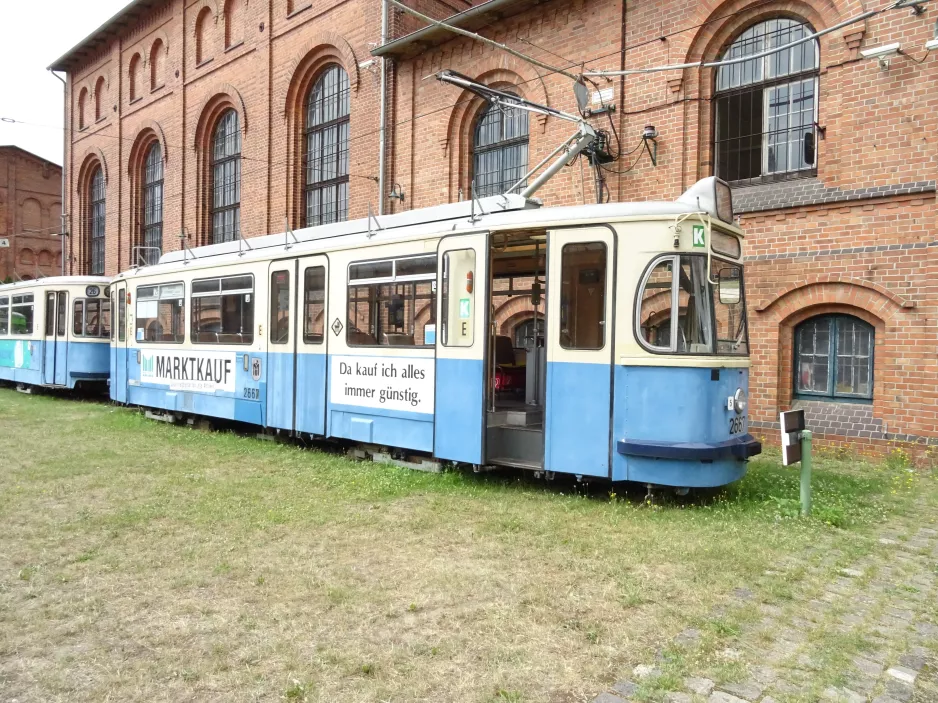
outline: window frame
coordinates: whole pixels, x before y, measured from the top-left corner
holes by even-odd
[[[474,278],[477,269],[478,255],[475,247],[469,246],[461,248],[445,250],[437,263],[443,265],[438,271],[439,283],[436,296],[439,300],[440,310],[437,321],[437,340],[441,342],[442,346],[455,349],[471,349],[475,343],[475,323],[476,289],[474,284],[472,292],[468,292],[470,303],[470,315],[468,319],[468,327],[470,339],[470,344],[457,344],[450,339],[449,330],[450,330],[449,309],[450,286],[455,284],[459,290],[459,280],[452,277],[451,270],[453,265],[451,257],[464,252],[471,252],[472,256],[471,272]]]
[[[32,335],[35,330],[35,293],[22,293],[18,295],[10,294],[10,301],[9,336],[21,336]],[[13,325],[13,317],[16,313],[18,308],[29,308],[31,312],[28,319],[29,324],[27,328],[22,331],[16,331]],[[19,298],[20,302],[15,301]]]
[[[147,148],[142,166],[141,180],[142,186],[141,209],[141,243],[144,248],[144,261],[149,265],[155,264],[162,253],[163,239],[163,206],[165,166],[163,159],[162,146],[158,140],[154,140]],[[152,251],[153,244],[151,240],[158,240],[159,255]],[[158,152],[158,157],[151,164],[151,156]],[[154,233],[159,233],[155,238]]]
[[[351,88],[347,71],[336,62],[325,66],[311,85],[303,104],[303,157],[301,161],[303,190],[302,221],[304,228],[347,221],[348,217],[350,194],[350,108]],[[337,74],[338,86],[334,94],[327,100],[323,98],[318,101],[323,109],[328,105],[334,107],[338,116],[328,121],[312,124],[311,115],[317,88],[322,84],[324,89],[326,80],[333,72]],[[334,128],[336,133],[335,150],[331,156],[334,177],[311,182],[310,176],[311,164],[315,159],[320,165],[320,173],[324,172],[323,166],[326,162],[325,135]],[[326,220],[323,216],[324,195],[330,187],[334,187],[332,219]],[[315,196],[318,200],[318,216],[315,220],[310,217],[310,202]],[[310,145],[316,134],[320,135],[318,152],[314,152]],[[341,196],[344,185],[344,209],[340,209]],[[343,125],[345,136],[342,140]]]
[[[816,176],[818,167],[818,133],[821,45],[815,37],[814,41],[814,66],[789,73],[772,75],[766,67],[775,54],[752,60],[761,62],[761,78],[744,84],[721,89],[719,85],[721,67],[713,71],[711,121],[712,174],[735,186],[756,185]],[[785,85],[791,86],[813,78],[813,113],[810,126],[814,136],[814,156],[812,164],[799,169],[768,171],[769,147],[768,136],[775,133],[769,130],[769,94],[772,89]],[[720,105],[723,99],[752,94],[760,92],[761,114],[760,132],[722,138],[719,132],[719,117]],[[731,180],[726,173],[720,173],[721,152],[720,143],[760,138],[759,165],[760,171],[759,175]],[[732,48],[750,29],[778,20],[789,20],[803,26],[807,35],[816,32],[807,20],[799,17],[771,16],[750,24],[740,31],[719,55],[719,59],[738,58],[730,55]],[[783,131],[787,136],[797,127],[789,127]],[[794,113],[790,110],[785,114],[789,117]],[[763,37],[771,36],[772,32],[766,32]],[[794,47],[788,51],[793,51],[799,47]],[[748,62],[740,62],[740,67]]]
[[[133,339],[136,344],[183,344],[186,340],[186,333],[185,302],[187,298],[187,288],[184,281],[162,281],[154,283],[144,283],[137,286],[134,291],[133,303],[134,325]],[[137,327],[141,319],[159,319],[159,305],[162,300],[162,287],[183,286],[182,298],[167,298],[167,300],[183,300],[182,313],[182,334],[180,340],[169,340],[165,339],[153,340],[142,339],[138,338],[137,331],[143,328]],[[156,318],[141,318],[137,313],[137,307],[141,301],[140,288],[157,288],[157,298],[146,297],[145,301],[154,300],[157,304],[157,310],[158,314]]]
[[[873,402],[875,377],[875,353],[876,331],[875,326],[856,316],[845,313],[829,313],[810,317],[798,323],[793,331],[792,342],[792,398],[796,400],[808,400],[828,402],[869,404]],[[836,388],[836,380],[839,361],[839,331],[837,322],[843,318],[859,323],[870,331],[869,374],[869,395],[837,393]],[[808,323],[815,323],[820,320],[828,320],[830,325],[830,351],[828,357],[828,391],[823,393],[799,390],[800,333]]]
[[[214,276],[192,280],[190,283],[188,300],[189,304],[189,328],[190,344],[198,345],[221,346],[225,345],[246,346],[253,344],[256,332],[255,331],[257,324],[255,312],[256,302],[256,281],[253,273],[238,273],[221,276]],[[199,298],[216,297],[221,299],[228,295],[243,296],[247,294],[253,297],[248,301],[251,307],[251,315],[250,338],[242,341],[203,341],[197,338],[193,329],[196,319],[193,309],[194,301]],[[251,289],[241,288],[225,290],[222,282],[239,278],[251,278]],[[203,283],[217,280],[219,285],[217,291],[208,291],[194,292],[197,283]]]
[[[489,104],[481,111],[476,119],[472,133],[470,188],[470,197],[485,197],[491,195],[499,195],[516,183],[527,173],[530,154],[530,117],[526,111],[518,111],[525,119],[527,128],[524,136],[504,138],[504,122],[506,118],[506,112],[515,108]],[[495,153],[499,155],[498,181],[491,186],[505,187],[497,192],[477,191],[477,186],[481,188],[477,182],[479,157],[491,153]],[[507,170],[502,159],[508,150],[525,144],[525,162],[520,168],[520,176],[506,181],[505,175]],[[491,114],[497,114],[500,118],[500,137],[498,141],[479,146],[480,135],[484,120]]]
[[[607,286],[609,267],[609,248],[605,241],[599,240],[591,241],[569,242],[562,245],[560,255],[560,281],[561,293],[559,301],[559,312],[560,318],[557,326],[557,342],[562,349],[570,351],[600,351],[605,349],[608,340],[606,312],[607,302]],[[602,247],[603,259],[603,274],[601,290],[602,295],[601,310],[602,319],[600,323],[602,332],[600,345],[596,347],[568,345],[564,343],[562,324],[565,304],[564,299],[563,276],[565,261],[564,256],[568,249],[574,247],[585,247],[598,244]],[[567,299],[567,305],[573,302]],[[569,326],[569,317],[565,323]],[[569,307],[567,312],[569,316]]]
[[[113,321],[110,317],[111,311],[109,298],[74,297],[72,301],[72,310],[73,314],[72,329],[72,336],[77,337],[91,339],[112,339]],[[86,334],[86,317],[89,301],[98,302],[99,306],[98,312],[99,318],[98,326],[99,330],[99,335]],[[108,330],[106,334],[102,331],[104,315],[105,305],[107,306],[109,321]],[[80,319],[81,322],[80,331],[76,333],[75,326],[75,322]],[[81,307],[81,317],[76,316],[80,305]]]
[[[633,303],[633,336],[643,350],[653,354],[687,357],[714,357],[740,359],[751,359],[751,349],[748,322],[748,307],[745,288],[746,282],[745,267],[741,261],[709,254],[682,251],[653,256],[640,276]],[[708,290],[710,297],[710,319],[711,351],[707,352],[678,351],[677,346],[677,334],[680,314],[680,287],[678,273],[682,258],[698,257],[704,258],[710,256],[711,261],[711,272],[720,267],[714,266],[714,262],[721,262],[740,269],[740,301],[745,321],[746,354],[721,353],[717,351],[718,334],[715,299],[719,305],[718,287],[708,281]],[[672,261],[670,339],[670,346],[666,348],[649,344],[644,338],[641,329],[642,296],[649,278],[658,264],[669,259]]]
[[[326,331],[326,299],[327,291],[326,268],[324,264],[315,264],[304,267],[303,271],[303,307],[302,311],[303,317],[303,333],[302,340],[304,344],[311,345],[320,345],[325,343]],[[307,308],[311,303],[309,298],[310,290],[316,290],[310,288],[309,283],[310,272],[315,272],[319,268],[322,273],[322,299],[321,304],[323,309],[322,322],[322,330],[318,335],[310,330],[309,320],[307,312]]]
[[[414,284],[414,297],[416,301],[416,286],[421,283],[429,283],[431,287],[431,299],[430,306],[431,318],[438,334],[439,324],[436,318],[436,308],[439,292],[437,288],[438,272],[438,262],[436,254],[419,253],[365,260],[351,261],[347,266],[345,311],[347,319],[345,341],[348,347],[376,348],[435,349],[435,344],[417,343],[415,332],[413,344],[381,344],[380,333],[374,336],[376,340],[374,344],[355,343],[350,340],[352,329],[350,314],[350,306],[353,300],[350,294],[352,288]],[[352,267],[363,265],[374,265],[391,263],[391,275],[366,278],[352,278]],[[397,275],[397,263],[401,261],[413,261],[422,259],[433,262],[433,271],[428,273]],[[417,312],[415,301],[413,314],[415,329]]]
[[[88,192],[89,211],[88,224],[88,265],[90,275],[104,275],[105,271],[106,245],[106,185],[102,164],[97,164],[89,181]]]
[[[210,190],[209,194],[210,210],[210,232],[209,243],[214,244],[235,241],[241,238],[241,222],[240,218],[242,162],[242,144],[240,116],[233,107],[228,107],[219,117],[214,126],[209,144],[210,154]],[[216,223],[220,218],[224,219],[228,212],[233,214],[233,230],[229,239],[227,224],[222,220],[222,239],[217,236],[219,229]],[[218,205],[218,194],[221,187],[226,195],[230,190],[232,194],[232,202],[226,202],[222,205]],[[218,156],[218,147],[220,138],[224,138],[225,146],[224,153]],[[232,179],[227,179],[225,170],[228,165],[232,166]],[[233,119],[234,129],[229,132],[228,125]],[[237,146],[229,146],[233,141]],[[219,172],[223,176],[220,183]]]
[[[8,296],[0,296],[0,336],[7,336],[10,334],[9,330],[10,316],[10,297]]]
[[[291,315],[291,301],[290,290],[292,277],[290,268],[284,268],[270,271],[269,302],[269,312],[268,343],[274,345],[288,345],[290,341]],[[275,277],[282,274],[286,276],[286,283],[287,297],[285,338],[274,338],[275,330],[280,333],[279,314],[285,310],[280,308],[279,291],[279,284],[275,284]]]

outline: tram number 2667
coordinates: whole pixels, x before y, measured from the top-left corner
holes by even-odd
[[[258,388],[245,387],[243,390],[243,398],[253,400],[260,400],[260,389]]]
[[[745,424],[745,416],[738,416],[729,419],[729,430],[730,434],[736,434],[742,432],[744,428]]]

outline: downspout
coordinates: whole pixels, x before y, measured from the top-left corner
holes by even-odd
[[[66,220],[66,156],[68,137],[70,131],[67,121],[67,84],[66,80],[58,75],[50,68],[49,72],[63,83],[63,145],[61,179],[61,207],[60,205],[61,232],[60,236],[64,239],[61,243],[61,275],[65,276],[66,247],[64,242],[68,241],[69,257],[70,259],[71,241],[71,236],[67,233]]]
[[[620,70],[624,71],[626,66],[627,18],[627,0],[622,0],[621,27]],[[621,75],[620,79],[619,102],[620,135],[626,135],[626,115],[625,92],[625,75]],[[621,201],[623,196],[623,176],[619,175],[617,179],[617,199]],[[619,148],[621,152],[621,144]]]
[[[387,59],[382,56],[381,61],[380,94],[379,99],[380,103],[378,185],[378,215],[384,215],[385,187],[386,133],[387,109]],[[388,25],[388,0],[382,0],[381,25],[381,35],[380,44],[384,45],[387,41]]]

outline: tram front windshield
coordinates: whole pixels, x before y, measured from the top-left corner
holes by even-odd
[[[646,277],[641,297],[640,330],[643,339],[654,351],[684,354],[748,355],[748,335],[743,283],[743,268],[737,264],[712,258],[708,278],[708,258],[703,255],[675,255],[659,259]],[[672,310],[675,300],[674,291],[676,287],[678,310]]]

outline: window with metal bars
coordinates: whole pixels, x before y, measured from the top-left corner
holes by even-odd
[[[163,163],[160,142],[153,142],[147,152],[144,165],[143,182],[143,232],[142,243],[145,248],[141,257],[147,265],[156,264],[162,251],[163,239]]]
[[[527,170],[529,135],[528,112],[494,105],[489,105],[481,115],[475,128],[473,148],[473,196],[482,197],[504,193],[524,176]]]
[[[241,137],[238,114],[234,109],[228,109],[220,118],[214,130],[212,148],[212,243],[232,241],[240,238],[241,152]]]
[[[89,256],[89,274],[94,275],[103,275],[105,271],[105,228],[106,206],[106,192],[102,166],[97,166],[91,178],[90,193],[90,207],[89,230],[90,249]]]
[[[845,315],[828,315],[809,319],[798,326],[795,333],[794,368],[795,373],[794,390],[797,397],[826,400],[872,400],[874,341],[874,328],[860,319]]]
[[[330,65],[312,86],[306,104],[305,152],[304,165],[305,199],[305,226],[314,226],[347,220],[349,193],[349,151],[350,97],[349,80],[346,71],[338,65]]]
[[[818,102],[819,46],[815,38],[796,46],[759,57],[717,68],[714,102],[714,134],[715,174],[736,186],[815,175],[817,160],[817,118]],[[720,59],[742,58],[791,43],[814,32],[810,26],[794,19],[774,18],[751,26],[736,38]]]

